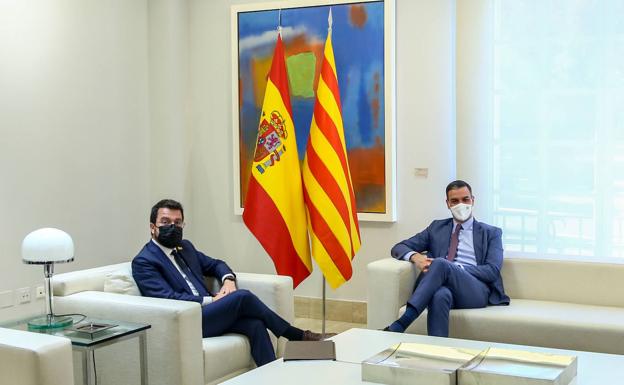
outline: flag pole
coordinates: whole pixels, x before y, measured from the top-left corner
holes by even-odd
[[[328,18],[328,30],[330,30],[331,31],[333,23],[332,10],[331,6],[330,8]]]
[[[323,274],[322,283],[322,335],[324,336],[326,332],[326,280],[324,275]],[[330,8],[328,18],[328,32],[331,32],[333,21],[332,14],[332,10],[330,6]]]
[[[326,328],[326,280],[324,275],[323,274],[322,283],[322,330],[321,332],[323,336],[325,336]]]

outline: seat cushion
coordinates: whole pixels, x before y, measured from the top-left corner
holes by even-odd
[[[624,308],[586,305],[558,302],[517,299],[512,299],[510,306],[492,306],[482,309],[456,309],[451,311],[450,320],[450,337],[506,343],[620,354],[624,354]],[[407,329],[408,333],[426,334],[426,311]],[[402,307],[399,314],[404,313],[405,307]]]
[[[256,366],[251,358],[250,345],[248,339],[242,335],[236,334],[227,334],[222,336],[206,338],[203,339],[204,365],[204,374],[205,382],[209,383],[217,379],[220,379],[234,372],[246,371]]]

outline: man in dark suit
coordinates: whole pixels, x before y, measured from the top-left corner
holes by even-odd
[[[152,208],[150,218],[150,229],[152,238],[132,261],[133,276],[141,292],[145,296],[191,301],[202,304],[202,337],[218,336],[227,333],[238,333],[247,336],[250,341],[252,358],[259,367],[275,359],[275,353],[268,334],[267,327],[274,335],[292,340],[305,340],[310,341],[321,340],[323,336],[308,330],[304,331],[292,326],[266,306],[263,302],[248,290],[237,289],[235,275],[225,262],[210,257],[196,250],[191,242],[183,239],[184,215],[182,205],[174,200],[165,199],[160,201]],[[218,293],[210,293],[203,280],[205,276],[216,277],[223,285]]]
[[[405,314],[383,330],[402,332],[426,309],[428,309],[427,324],[428,335],[448,337],[449,331],[449,313],[451,308],[481,308],[490,305],[509,305],[510,299],[504,292],[503,284],[500,272],[503,262],[502,229],[476,221],[472,215],[474,199],[470,185],[464,181],[458,180],[449,184],[446,189],[446,202],[453,218],[435,220],[423,231],[410,238],[395,245],[390,252],[393,258],[412,262],[422,271],[416,282],[415,290],[407,303]]]

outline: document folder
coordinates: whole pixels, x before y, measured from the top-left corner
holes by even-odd
[[[335,349],[335,345],[333,341],[288,341],[286,344],[283,360],[285,361],[296,360],[336,360]]]

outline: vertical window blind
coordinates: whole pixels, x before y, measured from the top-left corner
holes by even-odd
[[[493,57],[492,123],[490,163],[486,168],[490,174],[488,195],[491,222],[504,229],[505,251],[525,254],[611,258],[624,258],[624,0],[494,0],[491,15],[493,36],[491,40]]]

